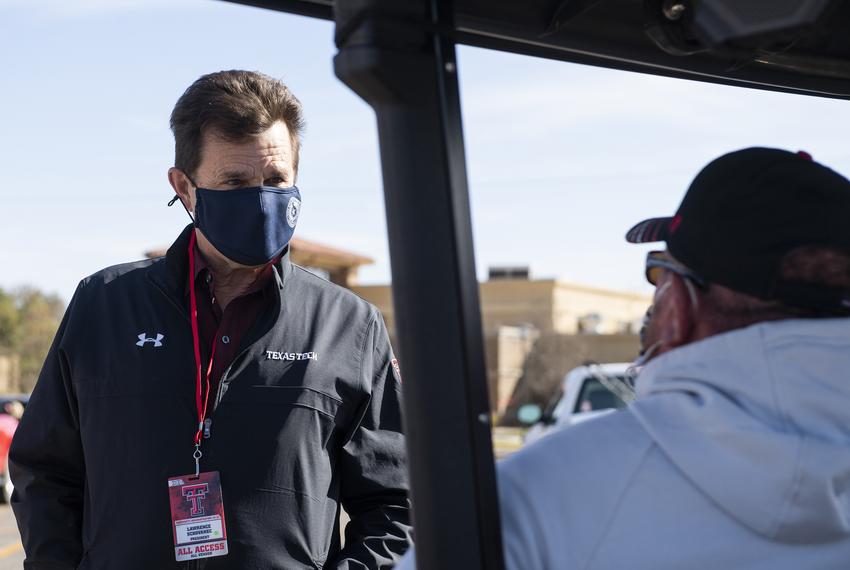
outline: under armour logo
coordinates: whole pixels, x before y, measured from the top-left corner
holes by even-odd
[[[137,338],[140,339],[136,343],[137,346],[142,347],[147,343],[153,343],[154,347],[163,347],[162,340],[165,338],[163,334],[159,333],[156,334],[156,338],[149,338],[146,333],[140,333]]]

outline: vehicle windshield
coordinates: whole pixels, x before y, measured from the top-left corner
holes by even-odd
[[[559,386],[555,393],[551,397],[542,413],[541,420],[553,420],[558,418],[558,414],[562,406],[558,406],[560,405],[564,395],[563,387]]]
[[[578,399],[571,410],[568,403],[564,398],[564,392],[561,387],[553,397],[546,409],[543,417],[547,417],[547,412],[552,420],[558,420],[565,416],[573,413],[595,411],[607,409],[618,409],[626,407],[626,403],[602,384],[594,375],[585,377]],[[620,374],[610,375],[613,380],[623,381],[624,377]]]
[[[592,376],[590,376],[585,379],[578,399],[572,413],[596,411],[607,409],[620,409],[625,407],[626,403],[620,398],[606,387],[597,379]],[[618,375],[613,378],[619,381],[625,381],[622,376]]]

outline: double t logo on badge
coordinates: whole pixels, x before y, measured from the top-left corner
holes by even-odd
[[[203,484],[190,485],[182,487],[182,494],[191,504],[190,516],[195,517],[205,515],[205,509],[201,501],[206,497],[209,487],[207,483],[201,483]]]

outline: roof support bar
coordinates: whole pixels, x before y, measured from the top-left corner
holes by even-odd
[[[450,568],[501,570],[503,566],[481,320],[475,266],[454,44],[439,31],[451,29],[451,3],[438,0],[348,0],[335,3],[337,54],[334,61],[336,75],[374,108],[378,125],[393,283],[393,293],[398,341],[404,377],[404,407],[419,570],[442,570]]]

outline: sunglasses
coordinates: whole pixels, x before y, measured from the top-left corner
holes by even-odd
[[[670,258],[668,254],[664,251],[652,251],[647,254],[645,275],[649,283],[653,285],[657,285],[663,271],[666,270],[671,271],[691,281],[698,287],[702,289],[706,287],[706,281],[681,264]]]

